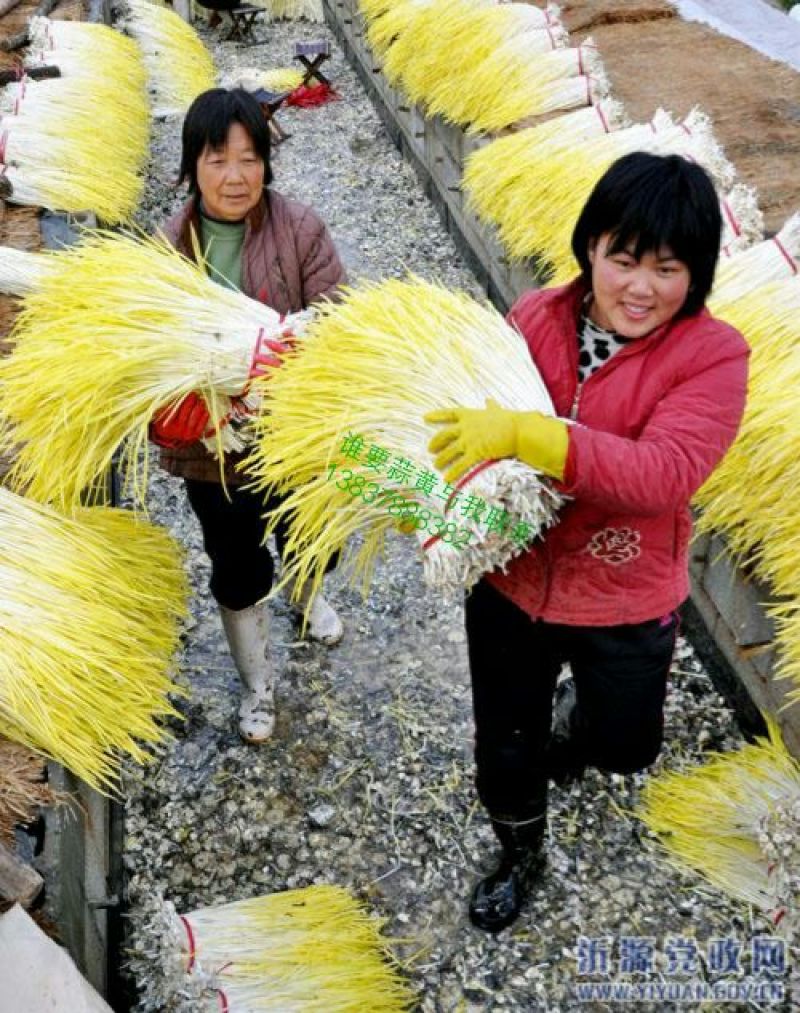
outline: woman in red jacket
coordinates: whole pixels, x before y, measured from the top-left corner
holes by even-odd
[[[429,447],[450,482],[480,460],[515,457],[548,475],[568,498],[557,525],[503,572],[487,574],[466,599],[466,619],[476,727],[477,789],[504,851],[499,868],[475,887],[470,906],[471,921],[487,931],[499,931],[516,919],[530,886],[542,869],[548,782],[578,775],[586,764],[624,774],[652,764],[662,744],[664,700],[678,622],[676,610],[688,595],[689,501],[733,441],[745,405],[748,347],[739,332],[712,317],[703,306],[713,281],[721,235],[719,202],[707,173],[680,157],[636,153],[618,160],[597,184],[575,226],[572,245],[582,276],[566,287],[524,293],[508,317],[522,334],[554,402],[556,417],[506,410],[491,402],[483,410],[459,409],[434,412],[428,421],[444,425]],[[551,730],[555,684],[563,663],[569,663],[573,680],[557,706],[555,727]]]
[[[285,197],[267,185],[271,182],[269,129],[256,98],[242,90],[213,89],[198,95],[186,114],[182,134],[181,182],[188,180],[190,199],[165,228],[166,237],[186,256],[194,260],[194,241],[198,244],[218,283],[240,290],[284,314],[297,312],[323,297],[333,297],[347,278],[327,228],[311,208]],[[264,513],[278,506],[277,496],[265,503],[263,496],[242,488],[247,479],[237,467],[245,454],[227,454],[222,488],[219,463],[199,440],[208,433],[209,412],[203,400],[192,393],[176,408],[163,411],[151,426],[151,438],[162,447],[161,463],[169,472],[184,479],[188,500],[202,527],[205,548],[212,565],[210,588],[219,605],[223,627],[243,685],[238,728],[245,741],[256,743],[269,738],[274,726],[273,672],[269,656],[269,610],[263,601],[273,583],[273,558],[264,543]],[[305,587],[299,589],[299,609],[305,612],[310,636],[329,645],[342,638],[342,622],[320,592],[312,597]],[[288,526],[281,522],[276,531],[276,545],[283,556]]]

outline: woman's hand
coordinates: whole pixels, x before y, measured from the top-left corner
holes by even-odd
[[[489,398],[484,409],[456,408],[439,410],[427,414],[423,419],[428,423],[445,427],[431,439],[428,449],[433,456],[436,469],[441,472],[448,483],[454,482],[479,461],[516,458],[554,479],[563,479],[569,443],[568,426],[563,420],[536,412],[521,412],[505,409]]]

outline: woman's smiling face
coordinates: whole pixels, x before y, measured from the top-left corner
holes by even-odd
[[[634,254],[635,239],[618,252],[609,252],[613,245],[612,233],[605,233],[589,245],[588,255],[592,270],[592,285],[593,299],[589,309],[589,316],[596,324],[630,339],[642,338],[677,315],[685,304],[691,283],[690,269],[667,248],[645,252],[638,260]]]

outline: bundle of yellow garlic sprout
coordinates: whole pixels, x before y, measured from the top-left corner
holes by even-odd
[[[710,305],[714,311],[764,285],[793,277],[800,273],[800,212],[789,218],[776,235],[734,255],[722,255],[717,268]]]
[[[769,738],[761,738],[731,754],[717,754],[709,762],[682,772],[668,772],[652,778],[645,785],[638,815],[654,833],[658,834],[669,861],[679,869],[695,872],[722,891],[772,914],[781,930],[790,934],[796,931],[800,888],[800,765],[787,751],[776,725],[770,722]]]
[[[12,202],[74,212],[90,210],[112,224],[130,218],[138,203],[143,184],[141,173],[147,155],[149,118],[146,100],[144,68],[135,45],[106,26],[49,22],[47,18],[34,18],[32,30],[37,49],[26,58],[29,65],[43,62],[60,66],[65,77],[38,82],[23,80],[0,91],[0,111],[4,114],[0,131],[0,158]],[[105,172],[97,172],[97,165],[108,166]]]
[[[139,45],[147,72],[154,115],[163,116],[182,114],[199,94],[214,87],[216,73],[212,57],[193,28],[173,11],[145,0],[124,0],[123,26]]]
[[[558,83],[588,74],[598,84],[605,79],[594,50],[578,48],[552,49],[553,41],[551,33],[537,32],[512,36],[468,72],[462,67],[458,73],[438,76],[427,92],[425,104],[431,114],[440,114],[449,121],[466,125],[469,132],[497,130],[539,113],[545,96],[549,95]],[[602,92],[608,91],[604,82]]]
[[[395,48],[401,35],[411,28],[418,40],[434,19],[447,26],[447,39],[459,52],[462,47],[472,44],[478,47],[473,54],[474,68],[503,47],[513,36],[525,34],[529,38],[530,54],[549,52],[567,44],[567,34],[559,22],[537,7],[522,3],[510,3],[499,6],[486,0],[403,0],[380,12],[368,25],[367,38],[370,45],[378,54],[385,54],[390,47]],[[392,82],[404,73],[409,73],[409,87],[428,79],[438,66],[446,75],[455,71],[446,64],[442,64],[441,39],[433,35],[425,42],[425,49],[410,63],[407,46],[400,46],[387,62],[386,73]]]
[[[41,64],[58,66],[62,76],[53,79],[33,80],[26,77],[2,90],[7,103],[13,102],[12,112],[37,113],[40,107],[58,103],[72,116],[91,117],[98,130],[126,132],[132,150],[126,154],[138,167],[142,166],[147,155],[149,135],[149,110],[146,91],[146,72],[139,48],[134,41],[105,26],[75,22],[55,22],[45,18],[33,18],[30,31],[39,48],[27,50],[26,69]]]
[[[97,167],[109,159],[112,166],[115,153],[124,150],[124,141],[118,137],[111,139],[102,131],[65,132],[76,125],[70,116],[60,116],[56,110],[53,118],[20,116],[2,118],[3,137],[0,143],[0,170],[11,188],[7,198],[10,202],[25,205],[37,205],[51,209],[76,213],[90,211],[109,224],[116,224],[130,219],[137,206],[143,186],[142,177],[125,166],[125,158],[120,159],[119,171],[98,172]]]
[[[170,682],[170,665],[179,641],[178,620],[186,611],[187,588],[177,545],[167,533],[124,511],[100,507],[77,510],[71,518],[0,488],[0,637],[0,734],[59,761],[95,788],[106,791],[114,785],[116,761],[124,752],[140,763],[149,759],[149,747],[165,738],[157,718],[175,713],[167,695],[177,688]]]
[[[147,441],[148,423],[158,410],[175,404],[192,390],[205,397],[214,427],[229,414],[231,396],[241,394],[247,386],[254,347],[259,339],[278,337],[293,323],[299,329],[311,314],[297,314],[282,322],[279,314],[263,304],[215,283],[197,266],[161,241],[98,231],[86,234],[81,243],[48,257],[49,268],[36,290],[27,296],[11,333],[12,353],[0,362],[0,448],[16,454],[7,481],[33,498],[69,508],[79,502],[81,495],[107,467],[122,444],[121,468],[137,501],[143,499],[139,456]],[[238,447],[217,434],[211,443],[220,450]],[[226,425],[221,432],[226,438],[232,431]]]
[[[302,341],[300,350],[262,385],[266,409],[255,423],[258,435],[248,459],[248,472],[256,476],[258,488],[275,486],[289,496],[270,517],[272,527],[282,515],[291,518],[289,577],[320,583],[329,554],[344,547],[355,532],[364,538],[352,561],[366,591],[374,561],[393,522],[386,503],[376,496],[354,498],[338,488],[329,470],[333,463],[379,485],[387,494],[397,492],[470,534],[445,541],[434,523],[418,531],[427,582],[446,590],[460,590],[474,583],[484,572],[505,564],[554,519],[561,498],[530,467],[508,459],[474,470],[460,480],[454,503],[426,448],[435,430],[422,421],[427,410],[454,405],[483,407],[487,397],[513,409],[536,409],[552,415],[552,405],[523,340],[492,307],[415,278],[363,285],[349,290],[342,302],[324,307]],[[503,530],[493,530],[464,513],[470,496],[506,513],[509,523]],[[386,451],[388,460],[383,471],[369,467],[367,450],[372,444]],[[342,443],[349,437],[363,441],[363,453],[346,452]],[[520,539],[518,525],[526,525],[530,535]]]
[[[146,71],[139,48],[135,42],[110,27],[86,22],[54,21],[47,18],[34,17],[30,23],[31,45],[24,58],[24,67],[30,68],[42,65],[56,65],[62,75],[57,79],[33,80],[25,79],[4,89],[17,100],[28,102],[38,94],[61,95],[64,103],[90,110],[92,114],[101,116],[103,121],[112,116],[122,120],[122,126],[130,132],[132,146],[137,149],[142,146],[146,155],[149,125],[149,113],[146,91]]]
[[[394,43],[403,31],[427,8],[439,0],[375,0],[358,0],[358,7],[366,22],[367,30],[366,34],[369,45],[378,55],[383,55],[390,45]],[[481,7],[494,5],[494,0],[461,0],[461,10],[476,10]]]
[[[608,89],[600,62],[590,40],[575,49],[554,49],[565,41],[562,34],[547,27],[544,12],[527,4],[505,4],[490,6],[465,0],[435,0],[412,9],[416,14],[402,24],[399,35],[386,51],[383,69],[389,81],[399,86],[411,100],[425,106],[428,111],[475,131],[492,131],[556,108],[584,104]],[[388,31],[376,23],[369,31],[379,45],[388,43]],[[580,78],[578,87],[564,87],[564,82]],[[390,11],[380,21],[392,17]],[[563,91],[564,103],[558,96]]]
[[[737,439],[711,477],[698,492],[694,502],[702,508],[698,528],[723,533],[733,555],[749,562],[757,576],[770,583],[775,594],[782,600],[769,606],[768,613],[775,619],[780,647],[776,671],[794,680],[793,698],[800,696],[800,522],[796,508],[796,491],[800,482],[800,467],[794,434],[800,431],[800,405],[795,394],[800,386],[800,275],[764,285],[729,302],[716,292],[710,304],[714,314],[741,330],[752,349],[749,367],[748,402]]]
[[[115,161],[115,171],[137,173],[142,170],[148,153],[149,133],[149,112],[144,85],[144,71],[141,67],[140,88],[121,94],[117,85],[111,81],[98,82],[73,76],[61,79],[32,80],[27,77],[0,90],[0,113],[33,120],[53,120],[60,115],[65,123],[64,134],[71,130],[81,138],[91,127],[107,140]],[[128,147],[123,149],[121,142],[122,137],[128,138]]]
[[[12,247],[0,246],[0,293],[11,295],[21,296],[33,291],[38,287],[46,271],[48,260],[46,255],[17,249]]]
[[[148,1008],[175,1009],[174,1002],[188,995],[193,996],[192,1011],[247,1010],[318,1013],[402,1013],[414,1005],[411,992],[385,958],[388,945],[380,933],[380,923],[369,916],[344,888],[329,885],[316,885],[206,908],[178,916],[173,904],[157,898],[143,902],[136,932],[132,971]]]
[[[57,66],[62,77],[54,82],[73,78],[92,83],[92,87],[108,86],[112,82],[121,93],[115,101],[124,102],[133,91],[137,102],[147,79],[139,50],[135,43],[109,26],[81,21],[52,20],[45,17],[33,17],[29,24],[31,43],[24,56],[23,63],[26,68],[44,65]]]
[[[37,54],[57,50],[71,51],[76,54],[88,56],[91,49],[104,60],[112,59],[118,51],[118,32],[102,23],[73,20],[51,19],[45,16],[34,16],[28,21],[29,47],[27,53],[28,57]]]
[[[391,3],[386,0],[359,0],[359,8],[366,21],[366,38],[371,49],[379,56],[384,55],[389,47],[420,13],[422,9],[430,4],[434,0],[399,0],[395,3]],[[476,4],[480,1],[474,0]]]
[[[524,129],[495,140],[469,155],[465,163],[462,182],[463,190],[467,193],[470,206],[482,219],[494,223],[504,222],[509,202],[519,190],[528,187],[529,166],[525,158],[531,151],[539,155],[547,151],[568,151],[583,142],[628,125],[622,105],[610,99],[599,104],[590,106],[552,118],[538,125]]]
[[[567,149],[550,140],[542,146],[521,142],[514,150],[517,161],[511,173],[504,172],[505,159],[504,140],[494,142],[476,154],[470,164],[468,202],[478,215],[496,224],[501,242],[514,258],[536,257],[552,266],[552,281],[563,282],[575,275],[575,264],[571,249],[572,230],[582,208],[597,181],[617,158],[634,151],[643,150],[661,154],[676,153],[688,155],[705,167],[723,191],[731,186],[735,173],[714,139],[707,118],[697,110],[678,125],[664,112],[659,109],[652,123],[637,125],[593,137]],[[490,170],[498,167],[494,182]],[[477,160],[479,173],[473,168]]]
[[[302,84],[303,74],[299,69],[291,67],[282,68],[262,69],[250,67],[238,68],[222,80],[222,86],[228,88],[242,88],[247,91],[251,92],[261,89],[275,93],[291,92]]]

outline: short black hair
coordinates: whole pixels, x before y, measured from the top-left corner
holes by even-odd
[[[616,160],[596,184],[579,217],[572,236],[572,250],[580,266],[585,283],[590,287],[592,272],[588,254],[590,242],[607,233],[612,234],[608,252],[617,253],[634,243],[633,253],[637,259],[647,252],[657,252],[666,247],[689,268],[690,290],[678,316],[690,316],[702,308],[712,287],[721,242],[722,224],[719,200],[710,177],[703,168],[678,155],[661,156],[643,152],[634,152]]]
[[[238,122],[246,130],[252,141],[254,149],[264,163],[264,186],[268,185],[273,179],[270,163],[271,146],[269,128],[258,101],[248,92],[241,88],[231,89],[216,88],[205,91],[196,97],[187,111],[182,127],[182,154],[179,175],[179,184],[188,180],[190,193],[197,193],[197,162],[206,146],[217,149],[225,145],[231,125]]]

